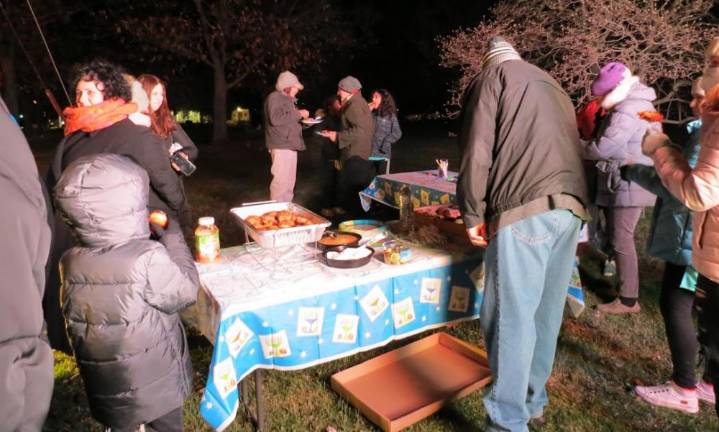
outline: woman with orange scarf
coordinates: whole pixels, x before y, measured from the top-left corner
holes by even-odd
[[[166,236],[170,236],[173,242],[182,242],[185,252],[190,255],[178,222],[178,214],[185,202],[184,192],[179,179],[173,170],[161,140],[148,127],[137,125],[130,119],[138,110],[136,105],[127,101],[131,101],[131,88],[121,68],[109,62],[97,60],[76,68],[72,85],[75,90],[76,105],[65,109],[63,113],[65,120],[65,137],[58,145],[46,179],[48,191],[52,191],[63,170],[72,162],[84,156],[106,153],[119,154],[130,158],[147,171],[150,181],[149,209],[165,210],[171,220]],[[74,245],[74,240],[71,232],[57,213],[54,222],[54,235],[45,294],[44,305],[49,337],[53,348],[69,352],[59,301],[59,290],[60,284],[58,270],[59,259],[65,251]]]

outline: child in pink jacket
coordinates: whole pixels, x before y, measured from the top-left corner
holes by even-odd
[[[712,63],[708,62],[710,66],[705,71],[701,79],[701,84],[707,94],[702,113],[701,148],[695,168],[691,169],[679,150],[674,146],[665,134],[650,130],[646,134],[642,143],[642,152],[654,160],[655,167],[665,187],[687,207],[695,213],[693,228],[692,263],[700,275],[697,286],[701,290],[705,291],[705,298],[699,303],[699,339],[704,349],[708,363],[708,373],[716,395],[719,383],[719,85],[719,68],[711,67]]]

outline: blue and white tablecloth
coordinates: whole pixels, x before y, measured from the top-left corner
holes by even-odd
[[[437,170],[408,172],[380,175],[375,177],[368,187],[359,193],[361,203],[364,210],[368,211],[373,200],[392,207],[399,208],[399,195],[401,187],[405,185],[410,189],[413,208],[441,204],[454,204],[456,199],[456,185],[457,173],[450,171],[447,180],[437,176]]]
[[[198,264],[203,288],[198,300],[198,326],[214,346],[208,379],[200,408],[203,417],[215,430],[222,430],[234,420],[239,406],[238,382],[257,368],[290,370],[304,368],[384,345],[391,341],[454,322],[478,318],[483,294],[481,256],[427,249],[413,249],[412,262],[398,266],[387,265],[375,258],[366,267],[350,270],[331,269],[316,261],[316,249],[299,246],[281,252],[265,250],[251,244],[222,250],[222,264]]]

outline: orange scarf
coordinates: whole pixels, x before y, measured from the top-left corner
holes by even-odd
[[[86,132],[91,132],[105,128],[126,118],[138,109],[136,103],[127,103],[122,99],[119,98],[105,101],[97,105],[86,107],[68,107],[63,112],[65,123],[64,135],[67,136],[79,130]]]

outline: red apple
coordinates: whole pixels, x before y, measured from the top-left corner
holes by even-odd
[[[163,229],[167,227],[168,223],[168,218],[165,212],[158,210],[153,210],[148,217],[150,222],[159,226],[163,228]]]

